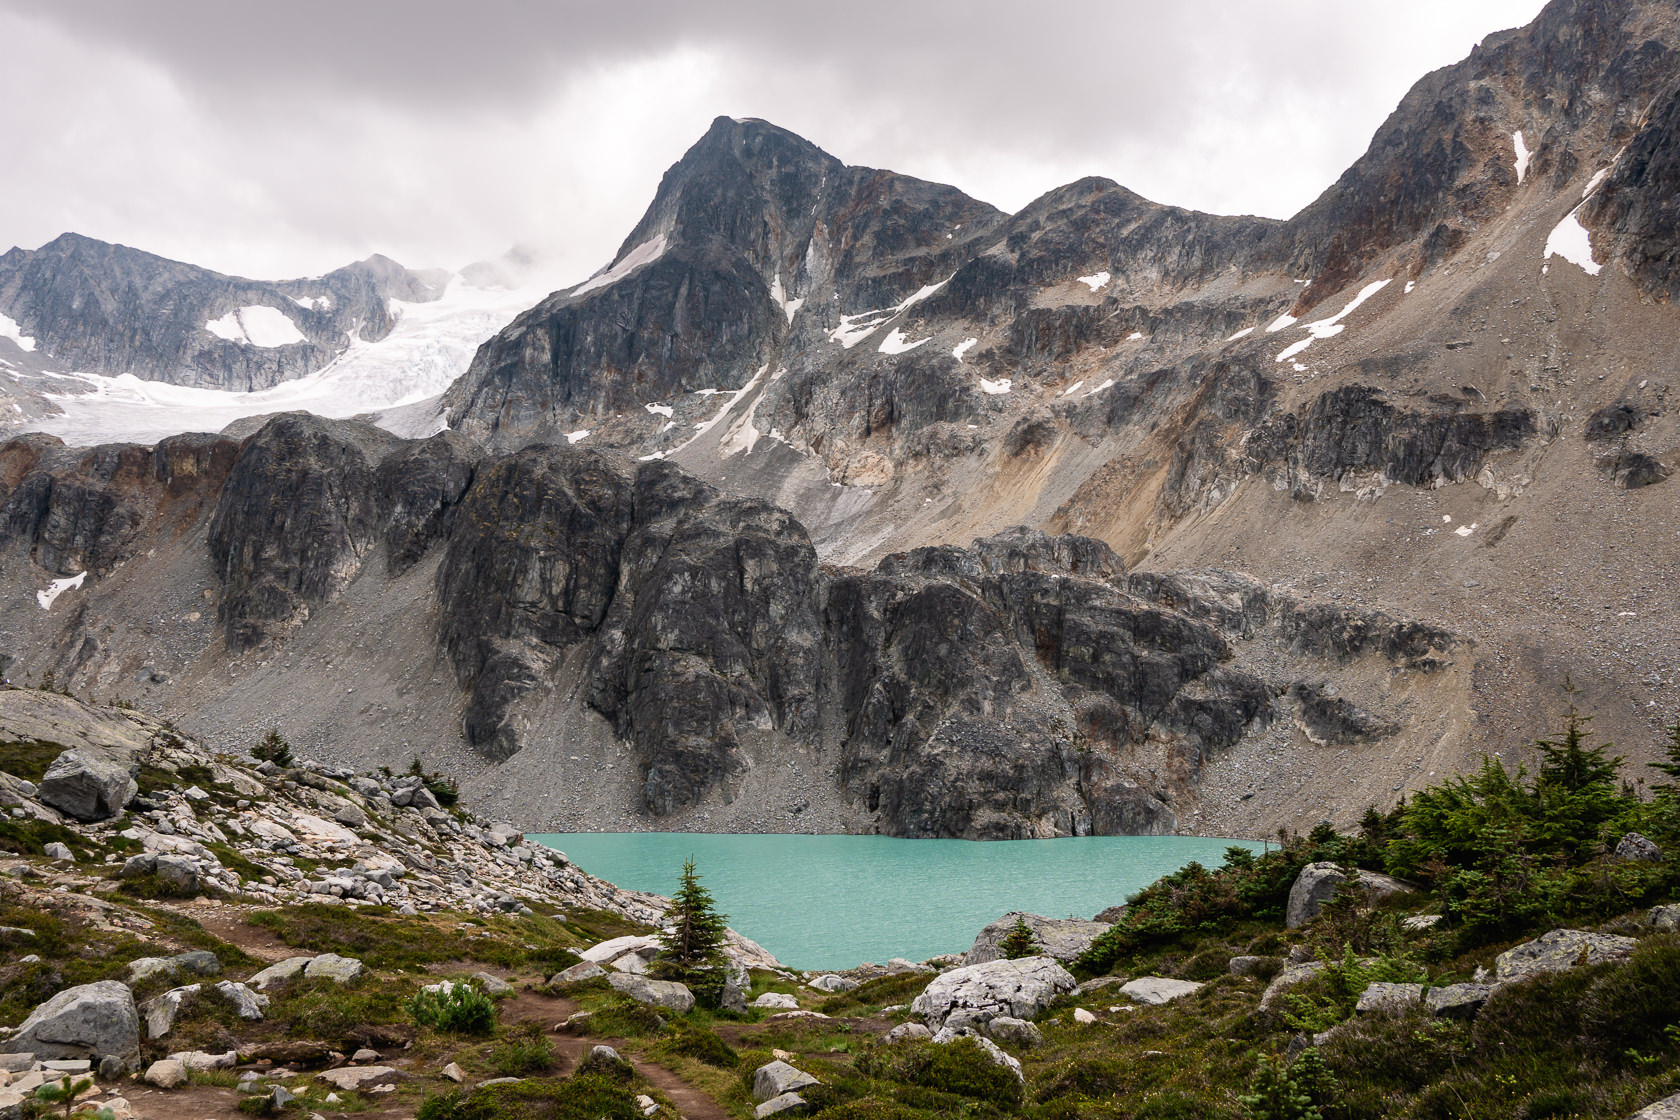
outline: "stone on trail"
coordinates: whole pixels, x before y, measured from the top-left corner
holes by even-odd
[[[145,1071],[143,1078],[147,1083],[162,1089],[173,1089],[186,1081],[187,1071],[183,1062],[171,1059],[162,1059],[152,1063]]]
[[[923,1023],[913,1022],[905,1022],[891,1029],[884,1037],[886,1042],[890,1044],[908,1041],[927,1040],[932,1038],[932,1033]]]
[[[139,1014],[128,986],[115,980],[70,987],[35,1008],[8,1040],[0,1044],[0,1052],[31,1052],[41,1059],[78,1058],[91,1057],[97,1059],[112,1053],[137,1066],[139,1059]]]
[[[606,971],[600,964],[590,961],[583,961],[565,969],[550,978],[549,984],[577,983],[597,977],[607,975]]]
[[[1058,996],[1077,987],[1073,977],[1056,961],[1047,955],[1009,960],[1000,960],[961,967],[935,977],[910,1007],[932,1029],[938,1030],[954,1014],[965,1013],[965,1020],[976,1024],[1000,1016],[1032,1020]]]
[[[77,862],[74,853],[66,845],[60,842],[54,841],[45,845],[43,851],[45,856],[55,861],[62,862]]]
[[[1638,944],[1634,938],[1565,929],[1548,931],[1536,939],[1517,946],[1499,955],[1496,962],[1496,979],[1501,985],[1544,972],[1567,970],[1581,964],[1595,964],[1622,959],[1631,953]]]
[[[1003,958],[1001,945],[1019,920],[1030,929],[1041,953],[1066,963],[1071,961],[1085,951],[1096,937],[1110,929],[1109,923],[1079,919],[1056,919],[1024,912],[1010,912],[983,928],[969,951],[963,955],[961,963],[967,966]]]
[[[821,1083],[818,1079],[781,1060],[775,1060],[758,1068],[754,1074],[752,1091],[754,1099],[761,1102],[814,1085]]]
[[[117,816],[138,791],[138,786],[126,766],[97,751],[71,749],[59,754],[50,765],[38,786],[37,799],[85,823]]]
[[[362,1048],[355,1051],[351,1057],[351,1061],[356,1063],[371,1062],[377,1062],[380,1058],[380,1054],[373,1050],[366,1048]]]
[[[514,986],[506,981],[487,972],[481,971],[473,974],[471,978],[478,982],[484,993],[493,997],[512,996],[515,992]]]
[[[1073,1014],[1074,1022],[1082,1024],[1089,1025],[1097,1022],[1097,1016],[1092,1012],[1084,1008],[1075,1008]]]
[[[1150,976],[1146,976],[1128,982],[1120,987],[1119,991],[1135,1002],[1151,1005],[1160,1005],[1195,993],[1203,987],[1202,983]]]
[[[617,974],[608,977],[609,983],[614,989],[639,1002],[668,1009],[681,1014],[691,1011],[695,1002],[691,990],[680,982],[656,980],[637,975]]]
[[[213,1053],[202,1051],[189,1051],[170,1053],[168,1057],[182,1062],[189,1071],[210,1071],[231,1069],[238,1064],[238,1053],[234,1049],[223,1053]]]
[[[794,1009],[799,1008],[797,998],[790,994],[777,992],[764,992],[751,1002],[750,1006],[755,1008],[772,1009]]]
[[[445,1066],[441,1071],[442,1076],[456,1083],[462,1083],[465,1079],[465,1073],[459,1065],[452,1061]]]

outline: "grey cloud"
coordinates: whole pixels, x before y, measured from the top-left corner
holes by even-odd
[[[0,12],[26,17],[94,56],[113,51],[166,76],[180,98],[157,123],[159,142],[192,147],[197,174],[137,155],[132,198],[110,198],[74,184],[81,159],[89,182],[112,178],[98,151],[51,147],[59,178],[1,186],[0,242],[57,220],[85,226],[95,214],[104,237],[133,219],[132,242],[196,218],[160,219],[181,192],[229,195],[216,209],[229,244],[302,236],[329,251],[454,254],[454,263],[501,247],[470,239],[544,237],[593,259],[632,223],[667,166],[717,112],[761,116],[799,132],[844,159],[946,180],[1007,209],[1080,174],[1105,174],[1164,202],[1284,215],[1308,201],[1362,150],[1373,128],[1424,69],[1460,58],[1479,35],[1532,18],[1541,0],[1422,0],[1407,6],[1348,5],[1344,0],[1117,0],[1051,5],[863,0],[815,5],[749,0],[604,4],[415,0],[299,0],[261,5],[181,0],[0,0]],[[0,114],[0,140],[31,141],[27,116]],[[612,77],[645,66],[649,88],[627,95]],[[565,175],[549,205],[531,177]],[[106,75],[69,73],[65,85],[97,87]],[[404,240],[396,232],[405,223],[428,227]],[[626,175],[607,174],[601,162],[617,161]]]

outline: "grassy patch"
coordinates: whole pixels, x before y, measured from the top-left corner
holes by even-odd
[[[878,977],[866,982],[851,991],[835,994],[816,1006],[816,1010],[829,1016],[872,1014],[878,1011],[881,1007],[909,1003],[926,988],[932,977],[927,974],[908,973]]]
[[[276,911],[261,911],[250,916],[250,923],[269,930],[290,946],[316,953],[332,952],[361,959],[370,967],[387,970],[420,969],[432,964],[462,960],[495,965],[512,970],[536,970],[548,975],[578,961],[574,948],[580,944],[578,936],[557,920],[539,917],[519,918],[500,916],[483,921],[477,931],[466,935],[456,927],[463,919],[449,914],[403,917],[383,908],[350,909],[307,904]]]
[[[0,770],[38,784],[52,762],[68,748],[56,743],[44,743],[8,741],[0,743]]]
[[[0,818],[0,850],[28,856],[43,856],[46,844],[55,842],[63,843],[78,854],[79,859],[85,861],[102,852],[101,846],[90,842],[87,838],[63,826],[36,820],[21,820],[7,816]]]
[[[643,1120],[635,1104],[636,1088],[603,1075],[584,1073],[565,1080],[530,1080],[482,1088],[467,1094],[454,1093],[432,1098],[420,1106],[416,1120]]]

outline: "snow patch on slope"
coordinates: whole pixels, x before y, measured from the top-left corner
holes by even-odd
[[[657,260],[665,251],[666,243],[664,235],[659,234],[633,249],[616,264],[586,281],[573,290],[569,295],[576,296],[617,282],[641,266]]]
[[[913,342],[909,342],[901,329],[895,327],[880,344],[878,348],[881,353],[892,355],[908,352],[931,340],[932,336]]]
[[[69,589],[82,587],[88,573],[84,571],[72,577],[52,581],[46,589],[37,591],[36,595],[38,603],[43,610],[50,610],[57,597]]]
[[[253,305],[234,310],[219,318],[205,323],[205,329],[210,333],[226,340],[261,348],[275,348],[307,341],[306,337],[282,310],[264,305]]]
[[[1304,350],[1315,340],[1332,337],[1342,332],[1346,326],[1340,321],[1391,282],[1388,278],[1368,284],[1334,316],[1305,324],[1303,328],[1310,336],[1285,348],[1274,360],[1281,363]]]
[[[1526,146],[1522,131],[1518,130],[1512,136],[1514,148],[1516,155],[1514,167],[1518,183],[1522,183],[1531,158],[1531,153]]]
[[[789,324],[793,322],[795,315],[805,302],[804,298],[787,299],[778,272],[774,276],[770,292],[772,300],[783,310]]]
[[[1589,231],[1581,225],[1577,217],[1578,208],[1570,213],[1550,232],[1542,259],[1559,256],[1583,269],[1589,275],[1598,275],[1602,266],[1594,262]]]
[[[979,381],[979,386],[982,392],[991,395],[1002,395],[1011,392],[1012,380],[1007,378],[993,381],[981,377]]]
[[[33,352],[37,346],[34,337],[22,335],[19,324],[4,314],[0,314],[0,337],[9,338],[21,349],[27,352]]]
[[[1086,284],[1092,292],[1097,292],[1109,282],[1112,276],[1106,271],[1100,271],[1092,275],[1077,277],[1078,282]]]
[[[961,364],[964,360],[964,356],[971,348],[977,344],[978,339],[970,337],[966,339],[953,348],[952,353],[953,357]]]

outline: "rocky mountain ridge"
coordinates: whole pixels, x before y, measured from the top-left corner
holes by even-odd
[[[871,572],[822,566],[803,525],[767,502],[729,497],[666,462],[644,463],[628,476],[597,452],[541,445],[503,456],[481,454],[454,432],[407,442],[368,426],[297,415],[277,418],[244,440],[181,436],[155,448],[63,449],[36,437],[0,448],[10,486],[3,508],[9,554],[108,580],[59,624],[52,599],[23,610],[55,653],[49,662],[15,654],[7,674],[50,672],[68,686],[168,695],[170,674],[196,675],[231,658],[270,657],[355,588],[385,602],[419,596],[431,606],[406,624],[424,652],[401,672],[446,664],[458,689],[433,688],[427,710],[457,713],[465,739],[490,761],[564,769],[549,707],[560,695],[633,769],[638,813],[668,820],[728,807],[790,759],[816,770],[817,795],[844,805],[850,824],[898,835],[994,837],[1173,831],[1206,763],[1245,736],[1300,723],[1321,743],[1366,743],[1398,728],[1399,697],[1462,671],[1462,643],[1450,632],[1375,613],[1306,602],[1233,573],[1134,574],[1101,542],[1020,529],[974,542],[889,556]],[[208,586],[166,657],[139,664],[133,612],[177,563]],[[1385,681],[1381,694],[1354,683],[1374,673]]]
[[[283,719],[296,739],[360,764],[416,751],[462,772],[470,796],[516,801],[523,821],[569,827],[655,819],[671,827],[875,829],[906,835],[1014,836],[1109,830],[1266,832],[1321,815],[1344,819],[1488,753],[1520,762],[1567,675],[1633,758],[1649,755],[1680,695],[1680,645],[1674,640],[1676,423],[1665,225],[1680,26],[1663,4],[1557,0],[1529,27],[1489,37],[1467,60],[1420,80],[1338,184],[1290,221],[1196,215],[1088,178],[1006,216],[952,188],[844,163],[770,123],[721,118],[669,173],[609,268],[533,307],[487,343],[439,404],[451,430],[417,442],[368,425],[283,417],[224,433],[77,451],[28,435],[1,450],[7,672],[157,703],[230,746]]]
[[[302,377],[322,368],[356,342],[383,339],[396,321],[392,301],[424,302],[438,298],[446,278],[442,274],[413,272],[378,254],[315,278],[267,282],[229,276],[69,232],[32,251],[15,247],[0,256],[0,314],[8,323],[0,354],[12,368],[40,367],[61,373],[125,374],[169,384],[250,392]]]

